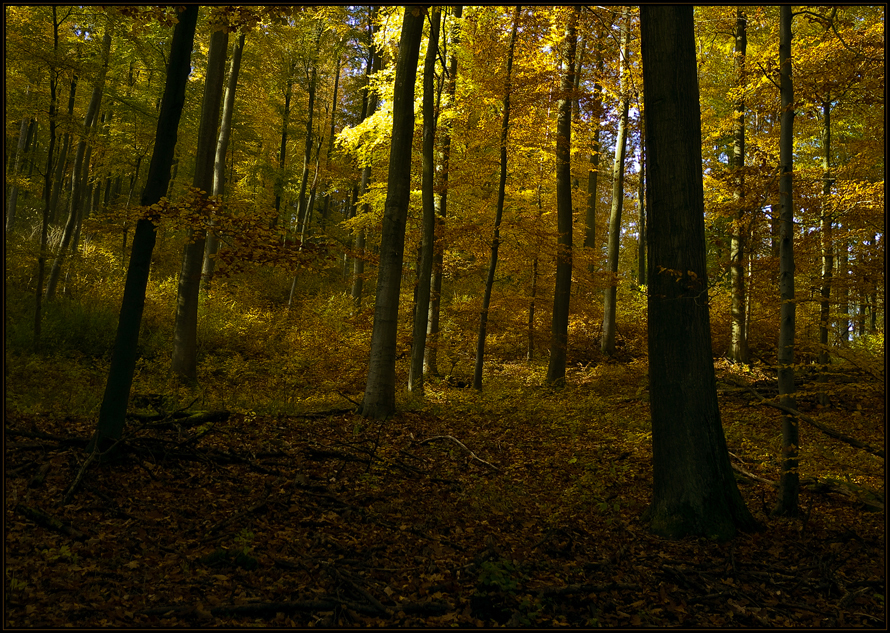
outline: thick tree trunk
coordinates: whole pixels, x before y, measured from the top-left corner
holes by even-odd
[[[746,364],[750,362],[747,338],[747,328],[745,286],[744,278],[747,234],[744,225],[747,211],[744,207],[745,190],[744,177],[742,173],[745,163],[745,100],[740,97],[734,105],[735,115],[733,126],[733,154],[732,167],[736,172],[734,198],[738,208],[732,224],[730,254],[731,290],[731,339],[729,357],[737,362]],[[738,86],[745,84],[745,60],[747,44],[746,26],[748,18],[740,6],[736,13],[735,42],[734,54]]]
[[[831,150],[831,100],[827,98],[822,102],[823,116],[822,139],[823,158],[822,163],[823,175],[821,209],[821,224],[820,241],[822,262],[820,296],[819,357],[820,369],[825,372],[830,361],[828,350],[830,318],[830,299],[834,261],[833,260],[833,220],[830,207],[830,198],[833,181],[831,174],[830,154]],[[829,405],[829,399],[824,390],[819,392],[819,402],[824,406]],[[819,382],[825,382],[826,378],[823,374]]]
[[[612,175],[612,195],[611,210],[608,233],[608,267],[610,274],[610,285],[606,289],[604,295],[604,310],[601,346],[602,353],[609,355],[615,354],[616,330],[616,311],[619,255],[620,251],[620,232],[624,193],[624,170],[626,154],[627,125],[629,106],[629,93],[628,78],[629,68],[630,14],[627,8],[622,26],[623,45],[620,67],[620,84],[619,121]]]
[[[779,340],[778,345],[778,388],[780,403],[786,407],[797,408],[794,393],[795,297],[795,268],[793,244],[794,229],[793,186],[792,182],[793,164],[793,144],[794,94],[791,71],[792,9],[790,5],[780,6],[780,90],[781,98],[780,153],[781,173],[779,182],[780,214],[780,288],[781,299]],[[782,426],[782,471],[779,483],[779,499],[773,514],[783,516],[796,516],[798,512],[799,481],[798,462],[799,429],[797,419],[790,415],[784,415]]]
[[[53,301],[60,273],[75,230],[81,207],[86,176],[89,166],[89,157],[88,142],[91,130],[97,120],[107,71],[111,40],[110,34],[106,33],[102,43],[102,55],[103,65],[91,96],[83,127],[83,136],[78,145],[71,181],[71,195],[69,203],[69,212],[57,253],[50,271],[45,294],[45,301]]]
[[[393,122],[387,196],[383,216],[375,312],[370,354],[368,378],[361,410],[362,416],[382,419],[393,413],[395,406],[395,369],[399,298],[404,250],[404,242],[410,191],[410,170],[414,123],[414,88],[426,6],[406,6],[402,26],[393,97]]]
[[[219,134],[217,141],[214,163],[213,185],[212,196],[222,196],[225,188],[225,163],[231,131],[231,126],[240,65],[246,35],[242,32],[234,46],[223,102],[223,108]],[[219,248],[219,238],[215,232],[209,231],[207,235],[202,270],[202,288],[205,292],[209,289],[216,266],[216,255]]]
[[[720,420],[713,363],[707,297],[706,258],[700,121],[692,5],[666,6],[641,5],[641,43],[646,121],[649,227],[648,267],[649,271],[648,328],[653,459],[653,500],[644,517],[654,532],[672,538],[694,535],[720,539],[732,538],[738,531],[757,527],[737,489]]]
[[[572,267],[572,210],[571,175],[571,115],[577,41],[576,24],[580,9],[576,4],[570,15],[565,36],[564,68],[557,107],[556,144],[556,192],[558,239],[557,243],[556,274],[551,333],[550,359],[545,382],[551,385],[564,383],[567,349]]]
[[[482,390],[482,376],[488,315],[498,256],[500,241],[500,227],[505,199],[505,190],[507,174],[507,145],[509,126],[511,79],[512,67],[516,36],[521,7],[517,5],[514,10],[514,16],[508,51],[500,144],[500,173],[496,213],[494,225],[489,268],[485,286],[479,324],[473,386],[478,390]]]
[[[199,294],[206,235],[206,230],[194,230],[184,253],[178,285],[177,306],[174,330],[174,339],[171,369],[174,375],[185,383],[192,384],[197,383],[197,329]],[[222,31],[215,31],[211,36],[196,154],[193,187],[203,192],[202,199],[213,189],[215,151],[217,142],[228,40],[228,34]]]
[[[418,275],[411,359],[408,382],[408,391],[423,393],[423,364],[427,333],[432,265],[435,236],[435,217],[436,213],[433,187],[435,174],[434,147],[437,115],[434,90],[435,78],[435,65],[438,52],[438,40],[441,17],[441,9],[437,8],[431,11],[429,41],[424,65],[423,88],[423,114],[422,233],[421,256]]]
[[[156,226],[150,219],[141,219],[137,224],[128,268],[116,337],[107,381],[95,434],[88,448],[91,452],[94,447],[104,450],[122,437],[128,400],[137,358],[137,346],[153,249],[156,237]],[[186,86],[191,67],[190,61],[198,12],[198,5],[188,5],[180,15],[173,34],[165,89],[161,104],[155,142],[146,185],[141,200],[142,206],[150,206],[157,203],[166,193],[177,136],[178,125],[185,99]]]
[[[424,359],[424,373],[438,376],[437,358],[439,339],[443,261],[444,257],[445,241],[444,231],[447,214],[449,167],[451,150],[452,125],[450,121],[443,122],[442,139],[442,164],[440,180],[441,193],[438,200],[436,222],[436,235],[432,271],[431,294],[430,299],[427,342]],[[455,95],[458,64],[456,50],[459,47],[463,6],[458,5],[453,8],[454,21],[448,78],[445,91],[448,96],[448,102],[453,108]]]

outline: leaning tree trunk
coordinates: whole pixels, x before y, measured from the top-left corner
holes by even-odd
[[[178,285],[177,302],[171,370],[175,376],[185,383],[192,384],[197,383],[197,331],[198,309],[202,265],[205,246],[206,230],[194,229],[185,250]],[[213,184],[215,151],[217,143],[221,101],[227,49],[228,34],[220,30],[211,35],[196,153],[193,187],[201,191],[200,200],[206,200],[207,192],[211,191]]]
[[[823,175],[821,209],[821,228],[820,241],[822,260],[820,295],[819,356],[820,371],[826,372],[830,361],[828,350],[830,317],[830,299],[834,261],[833,260],[833,221],[830,208],[830,198],[833,181],[831,174],[830,153],[831,149],[831,101],[828,97],[822,102],[823,116],[822,141],[823,158],[822,163]],[[822,389],[819,394],[819,401],[824,407],[830,403],[827,393]],[[826,378],[824,374],[820,378],[820,382],[825,382]]]
[[[505,190],[507,174],[507,145],[509,126],[511,79],[512,67],[516,36],[521,7],[517,5],[514,10],[514,15],[507,60],[500,145],[500,173],[496,213],[494,225],[489,268],[485,286],[479,324],[473,386],[478,390],[482,390],[482,376],[488,315],[495,273],[497,265],[500,240],[500,227],[505,199]]]
[[[571,11],[565,35],[564,72],[561,80],[560,95],[557,106],[556,145],[556,194],[558,231],[556,273],[551,333],[550,359],[545,380],[547,384],[564,384],[567,347],[572,268],[572,202],[571,179],[571,130],[572,90],[574,83],[575,57],[577,42],[576,24],[580,10],[577,4]]]
[[[792,79],[791,53],[792,33],[791,24],[792,14],[791,5],[782,5],[780,9],[780,90],[781,97],[780,152],[781,173],[779,182],[780,212],[780,286],[781,301],[778,352],[778,388],[780,404],[796,410],[796,400],[794,394],[795,294],[793,237],[794,233],[793,188],[792,182],[793,164],[793,143],[794,95]],[[787,414],[782,417],[782,470],[779,483],[779,500],[772,514],[782,516],[796,516],[798,512],[799,483],[798,462],[799,428],[795,417]]]
[[[405,6],[393,94],[393,122],[387,193],[382,224],[379,267],[368,377],[361,412],[364,417],[385,418],[395,411],[395,368],[399,299],[404,251],[404,244],[410,189],[410,161],[414,127],[414,90],[420,45],[426,10],[425,6]]]
[[[449,170],[451,150],[452,126],[450,119],[443,122],[442,139],[442,156],[438,213],[436,219],[436,237],[433,262],[427,340],[424,359],[424,373],[438,375],[437,356],[439,339],[442,279],[445,240],[444,231],[447,212]],[[458,64],[456,50],[459,45],[463,5],[456,5],[453,10],[454,23],[446,91],[449,104],[454,107]]]
[[[434,168],[434,146],[436,127],[436,115],[434,87],[435,64],[438,52],[438,40],[441,15],[441,9],[437,8],[431,11],[429,42],[425,59],[423,81],[423,112],[422,203],[423,207],[421,257],[418,274],[417,295],[415,307],[411,362],[408,381],[408,391],[423,393],[423,364],[426,341],[429,312],[430,289],[435,231]]]
[[[156,227],[152,220],[144,218],[137,222],[125,285],[116,337],[107,381],[96,430],[87,450],[106,450],[122,437],[128,400],[137,358],[137,346],[153,249],[156,237]],[[186,86],[191,69],[190,61],[198,12],[198,5],[187,5],[174,29],[165,88],[161,104],[155,141],[146,185],[141,200],[142,206],[149,207],[155,204],[166,194],[177,137],[178,126],[185,99]]]
[[[745,163],[745,99],[740,96],[734,105],[735,115],[733,126],[733,148],[732,167],[736,171],[734,199],[738,207],[732,224],[730,254],[731,290],[731,339],[729,357],[737,362],[746,364],[750,362],[748,349],[745,286],[744,272],[746,252],[746,232],[744,226],[746,216],[745,201],[745,187],[743,171]],[[742,7],[736,9],[735,46],[734,52],[737,81],[740,88],[745,82],[745,60],[747,44],[746,27],[747,19]]]
[[[708,309],[700,118],[692,5],[666,6],[641,5],[641,43],[646,124],[648,218],[649,224],[648,261],[649,278],[648,323],[653,465],[653,501],[644,516],[654,533],[673,538],[693,535],[721,539],[731,538],[737,531],[757,528],[738,490],[729,460],[717,399]]]
[[[212,196],[222,196],[225,188],[225,163],[231,131],[231,126],[240,65],[246,34],[242,32],[233,48],[233,54],[224,95],[222,116],[214,161],[214,168]],[[219,236],[213,231],[209,231],[207,235],[202,270],[201,286],[205,292],[209,289],[216,266],[216,255],[219,248]]]
[[[615,353],[616,330],[617,277],[620,248],[620,232],[624,193],[624,171],[626,152],[627,125],[629,106],[629,94],[628,77],[629,69],[630,13],[628,8],[625,13],[625,21],[622,26],[622,33],[624,41],[620,65],[620,86],[619,121],[612,175],[612,198],[608,237],[608,264],[610,275],[610,284],[605,292],[601,350],[603,354],[611,355]]]
[[[71,197],[69,203],[69,212],[57,253],[50,271],[45,294],[45,300],[49,302],[53,300],[64,260],[74,234],[82,201],[84,185],[86,180],[85,173],[89,168],[89,154],[87,147],[91,129],[97,119],[108,66],[111,38],[110,34],[106,33],[102,43],[102,55],[103,65],[91,96],[83,127],[83,137],[79,142],[71,179]]]

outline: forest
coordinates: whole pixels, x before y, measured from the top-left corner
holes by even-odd
[[[4,627],[282,626],[885,627],[885,403],[884,6],[499,6],[7,5],[5,11]]]

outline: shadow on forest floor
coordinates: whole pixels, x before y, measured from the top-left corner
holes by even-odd
[[[196,418],[151,416],[129,421],[126,450],[116,463],[92,464],[68,505],[58,505],[86,460],[82,448],[96,420],[6,412],[6,627],[97,626],[491,626],[867,626],[884,626],[884,516],[847,497],[804,489],[801,519],[770,519],[764,513],[776,498],[771,484],[740,477],[740,488],[748,506],[767,529],[722,544],[694,538],[671,542],[649,535],[639,518],[650,496],[651,440],[644,364],[610,365],[574,370],[562,391],[540,387],[540,378],[517,365],[501,365],[489,376],[485,394],[444,384],[429,384],[426,401],[402,401],[401,413],[382,423],[366,421],[343,408],[288,417],[237,412]],[[733,390],[724,390],[720,403],[730,451],[748,472],[769,480],[777,479],[781,414]],[[802,425],[802,478],[839,480],[883,494],[883,461]],[[883,392],[875,388],[832,410],[804,409],[819,420],[871,444],[883,446]],[[53,525],[37,511],[62,521]]]

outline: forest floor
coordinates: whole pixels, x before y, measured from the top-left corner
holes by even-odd
[[[141,420],[130,420],[123,448],[114,462],[90,464],[67,503],[62,502],[85,462],[84,446],[96,418],[5,411],[5,627],[272,626],[696,626],[885,627],[885,524],[883,459],[832,439],[806,424],[801,427],[801,476],[812,483],[801,492],[801,517],[781,520],[767,516],[777,496],[772,484],[739,476],[740,491],[764,529],[721,544],[696,537],[673,542],[650,535],[639,518],[651,495],[651,439],[645,364],[636,362],[573,369],[563,390],[541,387],[541,375],[521,363],[492,366],[484,394],[432,380],[425,400],[402,400],[399,413],[381,424],[357,417],[347,399],[331,392],[327,404],[300,415],[264,415],[242,410],[196,418],[163,418],[144,408]],[[759,405],[749,393],[726,387],[719,399],[730,452],[745,471],[766,480],[777,480],[781,412]],[[848,390],[825,410],[803,399],[799,406],[807,415],[876,447],[884,444],[884,385]],[[846,482],[844,490],[868,494],[869,503],[825,485],[829,481]]]

